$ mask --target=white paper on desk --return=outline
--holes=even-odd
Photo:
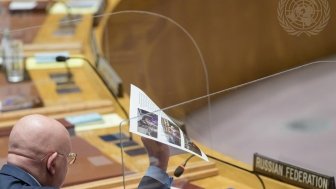
[[[38,64],[45,63],[55,63],[56,61],[56,57],[58,56],[62,56],[69,57],[69,52],[67,51],[61,51],[59,52],[44,52],[36,53],[34,54],[36,63]]]
[[[135,86],[131,84],[130,107],[130,132],[134,133],[141,136],[163,143],[171,147],[170,150],[171,156],[179,152],[188,152],[193,154],[207,161],[209,161],[207,157],[182,131],[169,117],[141,90]]]
[[[34,0],[27,0],[25,1],[12,1],[9,6],[9,10],[13,11],[26,10],[30,10],[34,9],[37,5],[37,2]]]
[[[35,58],[36,57],[30,57],[26,59],[26,68],[27,70],[44,69],[53,69],[62,68],[66,68],[66,66],[73,68],[75,68],[82,67],[85,62],[81,59],[69,59],[66,63],[51,62],[53,63],[38,63]]]
[[[111,114],[106,114],[102,115],[102,119],[103,121],[99,123],[83,124],[81,124],[75,125],[75,130],[76,132],[85,131],[96,129],[100,129],[105,128],[115,127],[119,126],[123,119],[117,114],[115,113],[109,113]]]
[[[97,13],[99,9],[102,5],[103,1],[101,0],[69,0],[71,1],[67,1],[67,6],[63,5],[65,4],[60,2],[55,3],[53,7],[51,8],[50,13],[55,14],[63,14],[69,12],[72,14],[93,14]]]

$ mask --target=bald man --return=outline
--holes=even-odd
[[[49,188],[47,187],[40,187],[43,186],[48,186],[52,188],[60,188],[66,176],[68,168],[68,162],[74,161],[76,157],[75,153],[71,153],[71,143],[69,134],[63,125],[56,120],[40,115],[31,115],[22,118],[16,123],[11,132],[9,138],[7,164],[2,167],[0,174],[0,189],[14,189],[18,188],[22,189],[39,188]]]
[[[51,118],[41,115],[31,115],[21,118],[14,126],[9,137],[7,164],[4,165],[0,171],[0,189],[53,189],[62,187],[68,169],[68,165],[74,163],[77,154],[71,152],[72,148],[69,133],[61,123]],[[167,175],[166,171],[169,158],[169,150],[167,146],[163,144],[147,139],[142,139],[147,150],[150,161],[150,166],[138,187],[140,188],[153,189],[169,189],[173,180]]]

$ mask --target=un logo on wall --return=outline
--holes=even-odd
[[[283,29],[291,35],[299,36],[304,33],[309,36],[316,35],[324,29],[328,23],[330,16],[330,9],[329,4],[327,0],[280,0],[278,6],[278,19]]]

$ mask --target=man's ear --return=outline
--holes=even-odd
[[[56,164],[57,152],[54,152],[47,160],[47,168],[48,172],[52,175],[55,175],[56,171]]]

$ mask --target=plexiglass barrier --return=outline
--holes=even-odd
[[[323,178],[335,176],[333,144],[336,140],[334,136],[334,80],[336,68],[333,57],[282,71],[252,80],[230,87],[225,85],[221,87],[215,81],[218,74],[210,81],[211,75],[207,68],[212,62],[205,61],[202,49],[208,51],[206,46],[200,47],[197,40],[198,32],[188,32],[187,23],[181,23],[163,14],[145,11],[130,10],[98,15],[75,15],[53,14],[45,15],[43,24],[38,24],[16,28],[7,20],[1,23],[2,51],[0,82],[1,113],[0,118],[2,149],[6,148],[8,135],[13,124],[21,117],[30,114],[42,114],[55,118],[64,124],[72,135],[73,150],[78,154],[77,162],[70,167],[63,188],[133,188],[148,188],[155,182],[154,188],[161,188],[160,184],[169,184],[173,176],[172,186],[178,188],[296,188],[283,183],[297,184],[304,183],[301,187],[313,186],[323,188],[327,182]],[[9,79],[9,73],[14,57],[24,59],[23,81],[14,81]],[[22,41],[22,56],[12,51],[8,53],[6,44],[11,43],[17,40]],[[1,163],[5,164],[7,151],[0,152]],[[253,162],[256,153],[268,158]],[[164,177],[162,182],[157,183],[157,175]],[[5,38],[5,28],[9,28],[9,36]],[[30,39],[22,39],[29,34]],[[327,181],[328,187],[334,184]],[[135,85],[131,92],[131,84]]]
[[[123,155],[124,175],[124,188],[136,188],[141,181],[140,187],[148,188],[152,181],[146,181],[145,172],[152,172],[152,166],[148,171],[149,163],[161,165],[160,158],[168,162],[162,162],[164,168],[163,172],[169,171],[169,174],[180,164],[188,158],[188,154],[181,151],[174,157],[166,157],[173,153],[174,149],[167,149],[165,145],[154,142],[157,146],[152,146],[153,139],[167,144],[171,144],[176,148],[181,148],[189,150],[194,147],[198,149],[185,134],[189,123],[185,122],[188,114],[196,109],[209,106],[210,102],[208,97],[209,91],[207,68],[197,43],[188,31],[177,22],[166,16],[150,12],[140,11],[122,11],[113,13],[108,22],[109,26],[104,36],[103,48],[107,58],[121,76],[126,92],[129,96],[129,110],[130,120],[124,120],[120,125],[121,136],[126,136],[130,129],[134,131],[132,140],[120,140]],[[214,175],[216,171],[212,166],[195,158],[194,170],[208,168],[202,174]],[[203,118],[204,127],[209,128],[203,131],[203,136],[210,139],[212,129],[208,125],[210,118]],[[190,184],[188,178],[177,181],[174,186]],[[145,146],[140,139],[139,134],[150,138]],[[131,83],[134,91],[138,96],[131,96]],[[153,153],[163,155],[158,159],[150,154]],[[140,127],[130,127],[131,121]],[[161,107],[167,115],[162,117]],[[153,100],[153,104],[147,99],[146,95]]]
[[[314,62],[308,64],[227,89],[165,108],[160,108],[153,106],[144,92],[131,92],[131,107],[130,112],[134,111],[131,118],[122,122],[121,127],[125,127],[130,124],[131,130],[141,136],[144,144],[148,151],[150,165],[160,164],[157,159],[167,162],[162,156],[169,156],[167,172],[173,175],[181,171],[178,165],[183,165],[184,169],[198,172],[192,169],[207,161],[201,159],[202,151],[209,156],[210,162],[219,162],[223,164],[236,162],[232,167],[238,166],[247,172],[252,169],[245,170],[246,166],[240,164],[241,161],[246,165],[254,166],[256,181],[260,180],[260,186],[255,183],[244,187],[271,188],[272,184],[265,184],[262,178],[257,176],[263,174],[284,182],[303,187],[333,187],[333,177],[335,173],[333,168],[334,154],[332,149],[334,128],[332,127],[334,106],[333,99],[333,82],[335,66],[335,61],[332,58]],[[182,108],[207,97],[211,97],[211,105],[197,110],[187,115],[183,121],[185,130],[175,121],[166,117],[166,112],[177,107]],[[176,186],[180,186],[187,183],[197,183],[201,186],[210,186],[194,179],[188,171],[186,176],[181,179],[175,175]],[[160,141],[168,146],[184,150],[183,155],[172,155],[172,149],[153,141]],[[217,185],[228,186],[229,181],[212,179]],[[218,152],[226,156],[213,157],[213,151]],[[128,178],[126,174],[125,188],[133,188],[128,183]],[[124,149],[124,156],[128,158],[130,150]],[[142,179],[140,186],[147,183]],[[227,156],[235,158],[228,161]],[[124,158],[126,168],[128,159]],[[210,122],[208,115],[211,111]],[[208,138],[208,133],[213,138]],[[195,143],[189,143],[190,139]]]

